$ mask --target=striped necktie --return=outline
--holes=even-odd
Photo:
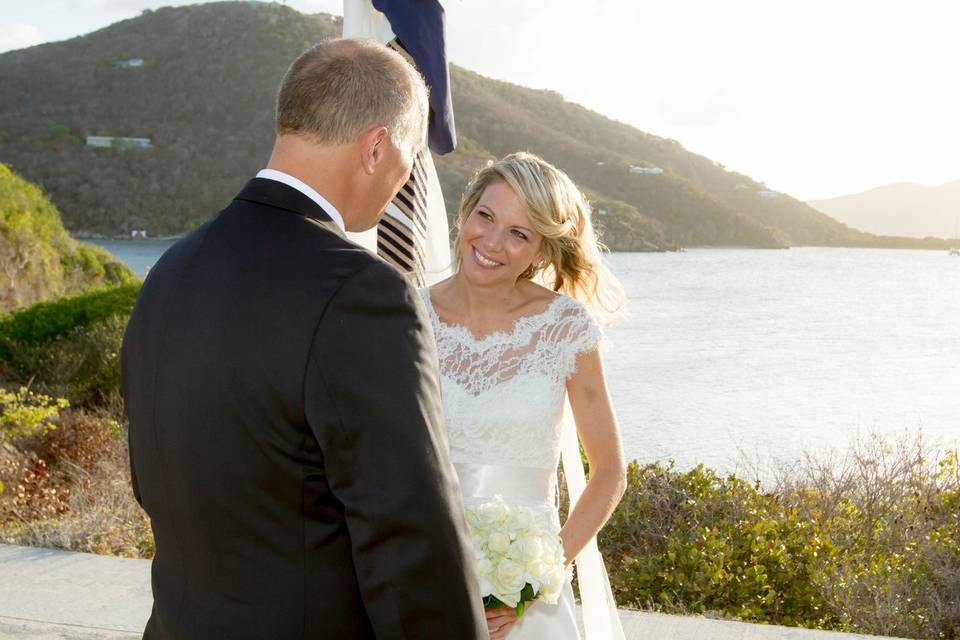
[[[420,151],[414,159],[410,177],[387,207],[378,225],[377,236],[377,251],[379,256],[407,275],[416,287],[421,287],[425,285],[424,275],[427,209],[426,187],[428,183],[424,167],[424,154],[429,152],[425,149]],[[413,59],[403,47],[399,40],[395,38],[386,45],[399,53],[415,68],[417,67]]]

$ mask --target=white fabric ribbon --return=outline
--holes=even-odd
[[[581,601],[585,640],[625,640],[618,612],[601,555],[594,536],[575,560],[576,571]],[[561,450],[562,461],[570,503],[570,514],[586,487],[586,480],[580,455],[579,442],[569,402],[566,402],[562,429]]]
[[[498,495],[508,502],[532,503],[553,505],[556,488],[556,472],[550,469],[486,464],[462,463],[454,463],[464,499],[483,498],[491,498]]]

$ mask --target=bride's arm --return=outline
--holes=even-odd
[[[568,566],[606,522],[623,496],[626,485],[626,476],[624,458],[619,431],[607,388],[599,348],[578,355],[575,373],[567,380],[566,387],[578,434],[589,463],[589,478],[582,494],[573,511],[569,515],[560,532]]]

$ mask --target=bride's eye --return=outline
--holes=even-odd
[[[526,235],[522,232],[518,230],[514,230],[513,232],[514,236],[524,241],[528,239]]]

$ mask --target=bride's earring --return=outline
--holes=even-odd
[[[532,279],[536,273],[540,270],[542,263],[542,258],[538,257],[519,275],[519,279]]]

